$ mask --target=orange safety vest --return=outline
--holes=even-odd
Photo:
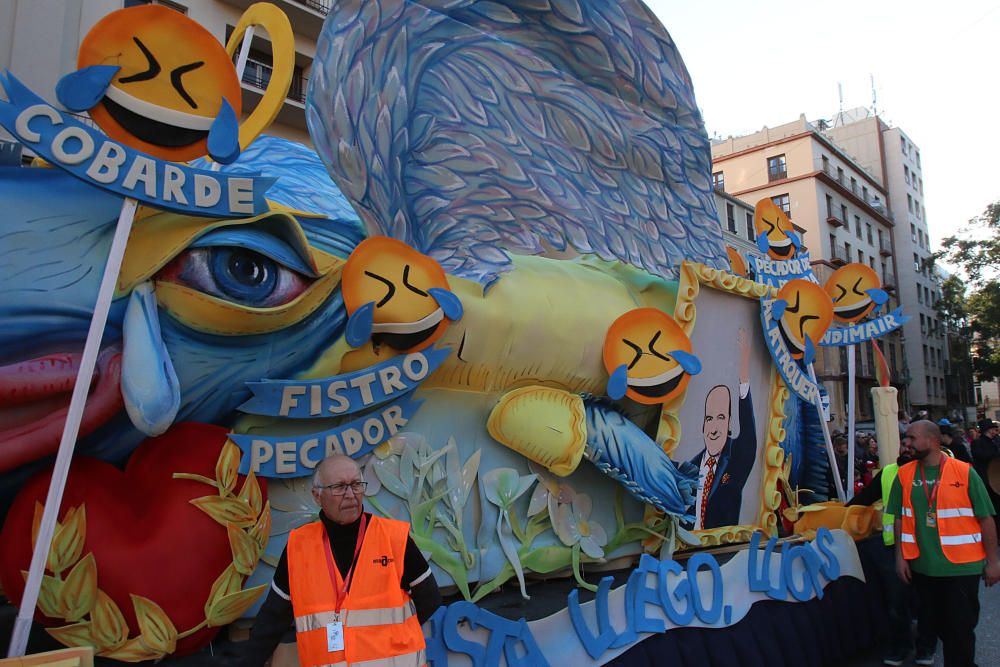
[[[970,465],[953,458],[942,456],[936,503],[936,524],[943,553],[948,560],[956,564],[980,561],[987,557],[982,541],[980,522],[975,516],[969,492]],[[902,492],[901,545],[904,559],[913,560],[919,556],[919,547],[916,541],[916,521],[927,519],[914,516],[912,501],[913,482],[917,471],[917,461],[912,461],[899,468],[898,475]]]
[[[425,642],[412,600],[400,586],[409,527],[408,523],[371,516],[368,523],[348,592],[338,614],[337,597],[344,583],[341,574],[334,564],[335,582],[331,580],[326,552],[327,544],[324,525],[318,520],[294,530],[288,535],[287,554],[290,595],[296,624],[299,660],[301,667],[348,667],[352,665],[367,667],[417,667],[425,664]],[[342,622],[344,650],[328,652],[327,625]]]

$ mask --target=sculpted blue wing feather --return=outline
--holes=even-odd
[[[318,41],[307,104],[307,120],[318,152],[371,233],[388,234],[432,255],[451,273],[486,282],[509,267],[509,254],[572,250],[629,263],[671,277],[682,258],[727,266],[710,181],[710,150],[688,75],[670,37],[649,10],[637,0],[561,0],[557,2],[489,2],[474,0],[342,0],[335,2]]]
[[[683,521],[693,521],[693,517],[685,513],[694,503],[698,479],[698,469],[686,462],[675,464],[659,446],[637,426],[611,407],[595,399],[586,399],[585,403],[587,422],[587,446],[584,455],[603,472],[620,482],[633,496],[667,513],[679,516]]]

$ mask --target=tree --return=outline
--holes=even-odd
[[[946,298],[945,285],[942,286],[942,304],[938,307],[943,319],[952,320],[957,324],[964,319],[968,322],[969,338],[971,342],[974,369],[980,380],[991,380],[1000,376],[1000,260],[1000,200],[991,204],[956,235],[944,239],[943,247],[948,248],[937,255],[961,269],[972,287],[963,300],[960,295],[965,291],[961,280],[945,281],[949,291]]]

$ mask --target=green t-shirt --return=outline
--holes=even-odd
[[[929,576],[956,576],[981,574],[984,566],[984,561],[959,564],[953,563],[947,559],[943,553],[937,527],[928,527],[925,519],[928,509],[928,497],[925,491],[918,464],[914,477],[911,498],[914,514],[916,530],[916,540],[920,550],[918,558],[909,562],[913,571]],[[975,470],[970,468],[969,475],[969,494],[975,516],[979,518],[994,515],[995,511],[984,484]],[[902,513],[902,493],[900,481],[897,476],[890,492],[888,512],[899,518]],[[940,466],[925,466],[924,471],[928,486],[933,487],[937,483],[940,472]]]

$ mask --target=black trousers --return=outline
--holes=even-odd
[[[898,577],[895,567],[895,547],[886,545],[879,553],[879,557],[876,562],[880,575],[882,590],[886,603],[886,614],[888,625],[884,648],[886,655],[905,656],[910,652],[914,644],[911,634],[911,625],[914,614],[914,607],[917,608],[917,626],[916,649],[918,654],[933,653],[936,647],[937,637],[927,609],[918,603],[913,586],[908,586]]]
[[[937,635],[942,640],[944,663],[945,667],[975,667],[975,629],[978,622],[980,607],[978,596],[980,575],[972,575],[949,577],[933,577],[913,572],[912,583],[922,608]]]

